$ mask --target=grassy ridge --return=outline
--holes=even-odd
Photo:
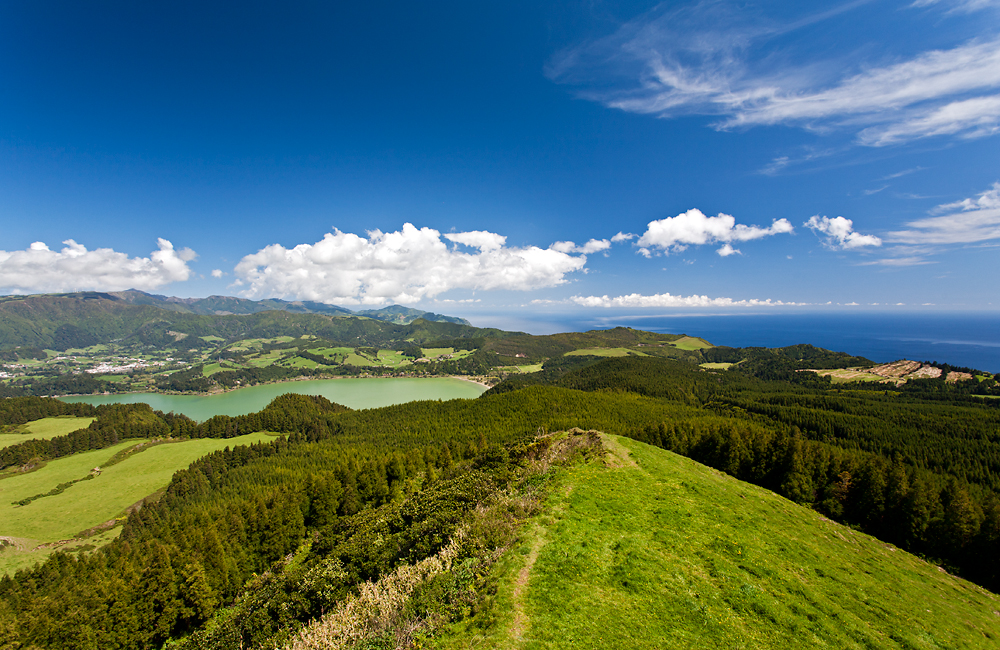
[[[505,559],[496,622],[482,630],[478,619],[464,623],[436,642],[440,648],[711,648],[781,648],[804,647],[857,648],[994,648],[1000,639],[1000,598],[891,546],[827,520],[768,491],[734,479],[682,457],[631,440],[606,436],[610,448],[619,450],[608,468],[592,462],[564,472],[561,486],[553,490],[545,512],[526,533],[522,545]]]

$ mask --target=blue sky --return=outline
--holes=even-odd
[[[995,277],[1000,243],[1000,2],[993,0],[858,1],[835,4],[780,2],[394,3],[242,2],[78,3],[38,0],[0,5],[0,293],[135,289],[177,296],[233,295],[317,300],[354,307],[396,302],[464,316],[509,310],[757,310],[867,307],[936,310],[998,310],[1000,293]]]

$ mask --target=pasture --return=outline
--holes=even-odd
[[[33,439],[47,439],[68,434],[79,429],[88,427],[95,418],[83,417],[62,416],[58,417],[51,417],[33,421],[19,427],[16,432],[8,433],[0,433],[0,449]]]
[[[0,536],[18,539],[24,551],[8,548],[0,553],[0,573],[7,572],[41,559],[42,554],[27,552],[39,545],[73,538],[79,533],[120,516],[128,507],[165,487],[175,472],[208,453],[225,448],[273,439],[267,433],[261,432],[230,439],[196,439],[150,446],[109,467],[102,466],[115,455],[146,441],[130,440],[109,448],[81,453],[53,460],[37,471],[8,477],[0,481]],[[14,505],[17,501],[49,492],[59,485],[86,478],[94,467],[102,467],[99,475],[72,484],[60,493],[39,498],[23,506]]]
[[[686,336],[670,343],[672,345],[680,350],[692,351],[714,347],[713,345],[701,338]]]

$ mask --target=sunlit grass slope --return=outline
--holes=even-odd
[[[889,545],[829,521],[766,490],[739,481],[677,455],[626,439],[608,436],[609,466],[592,463],[565,471],[543,514],[527,532],[520,547],[500,564],[504,572],[491,623],[475,618],[437,641],[442,648],[1000,648],[1000,598]]]
[[[79,429],[88,427],[95,418],[85,417],[61,416],[44,418],[22,425],[17,433],[0,433],[0,448],[22,443],[31,439],[47,439],[68,434]]]
[[[41,497],[25,505],[15,505],[18,501],[51,491],[59,485],[87,477],[93,467],[101,467],[115,455],[140,443],[136,440],[127,441],[106,449],[85,452],[53,460],[37,471],[0,480],[0,536],[19,540],[18,547],[0,550],[0,575],[43,559],[53,548],[29,551],[41,544],[69,539],[86,530],[121,515],[126,508],[165,487],[177,470],[185,468],[194,460],[219,449],[274,439],[265,433],[255,433],[229,439],[198,439],[159,445],[130,455],[119,463],[103,468],[99,476],[74,483],[60,493]],[[111,539],[105,535],[99,539],[87,538],[85,542],[97,546]]]

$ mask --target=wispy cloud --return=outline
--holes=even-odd
[[[996,182],[993,186],[976,197],[938,206],[931,212],[941,215],[917,220],[907,223],[908,229],[888,233],[887,237],[890,241],[908,244],[968,244],[1000,238],[1000,182]]]
[[[1000,37],[971,40],[950,49],[930,50],[882,65],[866,65],[814,57],[796,65],[787,62],[800,53],[783,52],[780,37],[802,26],[824,20],[830,12],[783,24],[752,15],[748,10],[730,2],[702,2],[692,6],[673,9],[662,6],[621,27],[614,35],[564,51],[552,60],[546,71],[554,81],[579,86],[581,96],[625,111],[667,118],[694,114],[717,116],[717,130],[780,124],[798,126],[818,131],[843,130],[854,133],[860,145],[885,146],[933,136],[982,137],[995,134],[1000,126]],[[861,3],[852,3],[833,9],[834,14]],[[776,170],[788,162],[780,158],[771,163]]]
[[[863,190],[863,195],[870,196],[881,192],[889,187],[887,184],[883,186],[875,189]]]
[[[878,247],[882,245],[881,239],[873,235],[864,235],[855,231],[853,227],[853,221],[840,216],[833,218],[816,215],[811,218],[802,225],[824,236],[825,244],[831,248],[842,249],[853,249],[867,247]]]
[[[785,302],[778,300],[743,299],[737,300],[726,297],[710,298],[704,295],[679,296],[668,293],[649,295],[633,293],[614,297],[605,296],[573,296],[568,300],[575,304],[586,307],[600,307],[604,308],[623,307],[633,308],[638,307],[730,307],[737,306],[756,307],[801,305],[806,303]]]
[[[927,168],[918,166],[918,167],[911,168],[904,170],[891,174],[884,176],[878,179],[880,181],[892,180],[898,178],[914,173],[915,173],[923,170]]]
[[[940,135],[956,135],[965,139],[972,139],[996,134],[1000,131],[1000,95],[995,96],[981,97],[952,102],[932,109],[917,108],[911,111],[899,121],[867,128],[860,132],[859,138],[862,143],[877,146],[897,143],[925,137]],[[1000,67],[1000,56],[994,56],[992,65]]]
[[[724,257],[738,252],[729,243],[736,241],[748,241],[778,234],[792,233],[795,229],[787,219],[777,219],[767,228],[737,224],[733,216],[721,213],[715,217],[709,217],[697,209],[692,209],[676,216],[650,222],[645,233],[638,240],[639,252],[649,257],[653,248],[667,253],[684,251],[689,245],[700,245],[718,243],[726,244],[716,252]]]
[[[61,292],[84,290],[108,291],[130,289],[152,290],[169,283],[188,280],[192,272],[187,263],[198,257],[190,248],[175,250],[170,241],[160,238],[158,242],[158,250],[145,257],[130,258],[127,254],[104,248],[91,250],[71,239],[65,240],[63,249],[54,252],[44,242],[36,242],[24,251],[0,251],[0,288],[12,293]]]
[[[940,5],[944,5],[951,11],[971,13],[972,12],[992,8],[1000,8],[1000,1],[996,0],[915,0],[911,6],[916,8]]]
[[[907,257],[894,257],[864,262],[860,263],[861,266],[877,266],[900,267],[905,267],[931,264],[935,262],[924,257],[916,256],[911,256]]]
[[[584,269],[587,257],[552,248],[506,246],[506,237],[483,231],[444,234],[430,228],[418,228],[407,222],[399,232],[370,231],[367,238],[336,230],[314,244],[301,244],[290,249],[274,244],[243,258],[235,268],[243,295],[250,297],[287,297],[345,304],[379,304],[387,302],[413,303],[425,298],[433,298],[451,289],[496,290],[531,290],[565,283],[567,274]],[[443,239],[464,246],[466,250],[449,246]],[[573,246],[573,251],[589,248]],[[590,244],[589,250],[594,250],[597,244]]]

